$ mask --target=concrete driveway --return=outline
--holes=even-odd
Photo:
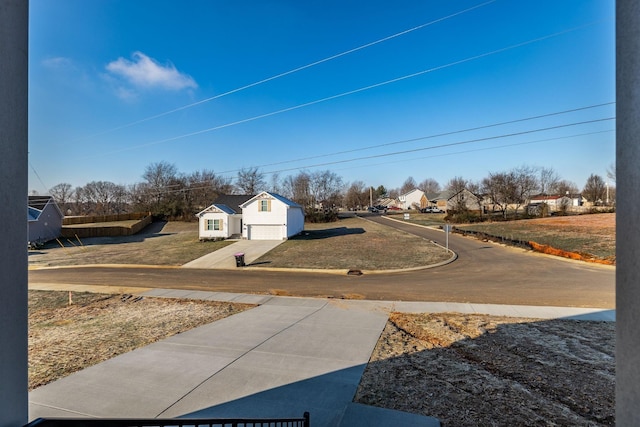
[[[286,240],[239,240],[234,243],[183,265],[182,268],[211,269],[236,269],[235,253],[245,253],[245,264],[248,265],[265,254],[284,242]]]

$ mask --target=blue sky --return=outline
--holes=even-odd
[[[395,2],[296,1],[30,0],[29,151],[29,189],[41,192],[63,181],[78,187],[96,179],[129,185],[140,181],[146,165],[166,160],[185,173],[206,169],[234,178],[239,168],[259,167],[269,181],[272,171],[283,177],[300,171],[331,170],[347,181],[396,189],[411,175],[418,182],[431,177],[443,185],[455,175],[478,182],[490,172],[502,172],[522,165],[551,167],[581,189],[591,172],[603,176],[615,159],[614,119],[615,102],[614,0],[402,0]],[[467,132],[458,131],[583,108],[591,108]]]

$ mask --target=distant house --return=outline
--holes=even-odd
[[[564,195],[548,195],[542,194],[531,196],[526,210],[531,214],[539,214],[543,204],[546,204],[548,211],[553,212],[579,207],[584,205],[584,197],[580,194],[572,194],[568,193]]]
[[[448,191],[444,191],[436,195],[431,195],[430,200],[432,205],[434,205],[438,208],[446,212],[458,210],[461,206],[470,211],[480,212],[482,209],[482,197],[475,194],[467,189],[463,189],[455,193]]]
[[[63,214],[57,205],[54,199],[50,196],[28,196],[28,242],[46,242],[58,238],[61,234]]]
[[[399,207],[405,210],[416,209],[422,209],[428,206],[428,200],[425,194],[422,190],[414,189],[398,197],[399,203]]]
[[[382,206],[388,209],[390,208],[394,208],[398,207],[398,202],[396,199],[388,198],[381,198],[383,199],[379,199],[376,203],[376,206]]]
[[[304,210],[300,205],[278,194],[267,192],[263,192],[257,195],[228,195],[222,196],[215,200],[213,204],[196,215],[199,219],[199,236],[201,240],[218,238],[225,239],[234,237],[252,240],[280,240],[287,239],[302,232],[304,228]]]

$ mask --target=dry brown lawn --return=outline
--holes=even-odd
[[[455,225],[458,229],[478,231],[494,236],[498,236],[513,240],[532,241],[539,244],[549,246],[563,251],[584,254],[587,258],[591,257],[597,259],[615,261],[615,234],[616,226],[615,213],[607,213],[603,214],[595,214],[557,217],[500,222],[496,222],[462,225]]]
[[[29,266],[36,267],[100,264],[129,264],[179,266],[230,244],[228,241],[210,241],[200,242],[198,238],[198,222],[169,222],[167,223],[155,223],[134,236],[88,238],[84,239],[61,239],[62,248],[57,241],[48,242],[44,249],[29,252]]]
[[[70,292],[30,290],[28,303],[29,311],[29,390],[35,388],[110,358],[190,329],[248,309],[251,305],[234,303],[136,297],[129,295],[116,295],[73,292],[69,305]]]
[[[357,217],[341,219],[337,222],[320,224],[305,224],[305,229],[302,235],[292,238],[280,245],[258,260],[254,264],[267,267],[296,267],[300,268],[382,270],[418,267],[437,263],[449,259],[451,255],[445,249],[419,237]]]

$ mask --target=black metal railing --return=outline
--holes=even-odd
[[[310,416],[308,412],[305,412],[302,418],[262,419],[192,419],[186,418],[182,419],[178,418],[172,419],[103,419],[81,418],[39,418],[26,425],[25,427],[310,427]]]

